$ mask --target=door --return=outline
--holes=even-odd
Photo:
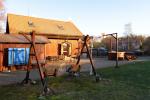
[[[71,44],[67,42],[65,42],[61,44],[61,54],[67,56],[71,55]]]

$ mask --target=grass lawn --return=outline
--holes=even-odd
[[[150,100],[150,62],[146,61],[148,62],[138,62],[121,66],[119,69],[110,68],[106,68],[97,70],[98,74],[99,72],[103,78],[103,80],[102,80],[98,83],[95,82],[95,78],[93,76],[89,76],[89,73],[82,73],[80,77],[75,77],[71,78],[66,75],[59,77],[53,78],[49,78],[49,86],[55,90],[56,94],[54,95],[50,95],[41,100]],[[16,85],[1,86],[0,89],[0,100],[38,100],[38,96],[41,90],[41,86],[39,81],[37,85],[30,85],[26,86]]]

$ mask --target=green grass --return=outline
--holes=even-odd
[[[119,69],[110,68],[106,68],[97,70],[97,71],[103,78],[103,80],[102,80],[98,83],[95,82],[95,78],[93,76],[89,76],[89,73],[82,73],[80,77],[74,77],[72,78],[65,75],[61,77],[53,78],[49,78],[49,85],[56,93],[55,95],[51,95],[47,96],[43,99],[41,100],[150,100],[150,62],[146,61],[148,62],[138,62],[121,66]],[[41,86],[39,82],[37,85],[30,85],[26,86],[16,85],[1,86],[0,89],[0,100],[38,100],[38,96],[41,90]]]

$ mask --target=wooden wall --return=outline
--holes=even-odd
[[[65,40],[55,39],[48,39],[52,42],[48,44],[38,44],[36,45],[36,49],[39,61],[40,60],[44,60],[46,58],[44,57],[51,56],[58,56],[58,44],[60,44],[64,42],[65,42]],[[2,70],[7,66],[3,66],[4,61],[3,57],[4,59],[4,53],[3,55],[4,48],[28,48],[31,46],[28,44],[0,44],[0,71],[4,71]],[[71,55],[74,55],[78,53],[78,40],[66,40],[67,42],[71,44]]]
[[[31,46],[28,44],[0,44],[0,71],[6,70],[4,69],[8,66],[4,66],[4,64],[2,63],[7,62],[5,58],[4,60],[5,56],[4,58],[4,49],[7,48],[28,48]],[[44,60],[46,55],[45,54],[45,44],[37,44],[35,48],[36,48],[36,50],[38,57],[39,60]]]
[[[2,60],[3,56],[3,53],[2,44],[0,44],[0,71],[4,70],[3,69],[3,64],[2,66],[3,62],[3,58]]]
[[[58,44],[60,44],[66,41],[64,40],[60,40],[56,39],[58,40],[54,39],[48,39],[52,42],[50,44],[46,44],[46,49],[45,53],[46,51],[46,56],[58,56]],[[77,47],[78,49],[78,40],[66,40],[67,42],[71,44],[71,55],[75,55],[78,51]]]

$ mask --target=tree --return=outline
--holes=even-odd
[[[116,42],[114,38],[112,36],[108,36],[104,38],[103,38],[101,42],[101,46],[109,50],[110,51],[115,50],[115,45],[116,47],[115,42]]]
[[[94,41],[93,44],[93,48],[99,48],[101,45],[101,43],[99,42]]]
[[[102,38],[94,36],[93,37],[93,48],[98,48],[103,47],[103,43],[102,45],[101,40]]]
[[[5,20],[5,13],[4,0],[0,0],[0,32],[4,31],[3,30],[3,24]]]
[[[146,54],[150,55],[150,36],[148,37],[147,37],[143,43],[143,50],[144,50]]]

